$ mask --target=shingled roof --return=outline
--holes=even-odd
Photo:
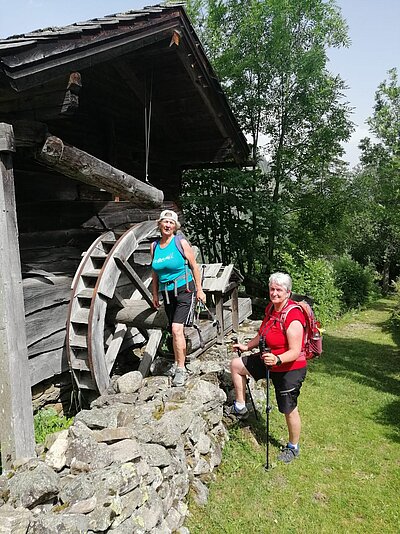
[[[181,3],[155,6],[76,23],[60,28],[47,28],[0,40],[0,121],[9,122],[26,118],[27,110],[35,120],[49,122],[49,112],[42,95],[68,86],[68,77],[77,71],[82,77],[81,107],[86,119],[95,120],[92,113],[100,114],[107,105],[107,120],[114,120],[113,106],[123,107],[126,121],[131,121],[137,129],[137,118],[146,102],[150,83],[153,109],[152,146],[167,155],[176,167],[183,168],[212,165],[243,164],[248,157],[249,148],[199,40]],[[166,146],[166,137],[171,139],[171,146]],[[85,95],[91,100],[85,103]]]

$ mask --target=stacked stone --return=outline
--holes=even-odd
[[[31,534],[110,532],[116,534],[184,532],[183,524],[188,510],[185,500],[191,488],[194,499],[201,505],[207,501],[207,483],[212,479],[214,468],[220,464],[223,446],[229,436],[223,422],[223,406],[227,396],[215,381],[208,376],[193,375],[183,388],[171,388],[167,376],[155,376],[144,379],[138,371],[121,376],[115,381],[117,393],[100,397],[92,403],[91,409],[79,412],[70,428],[48,437],[41,457],[20,462],[9,472],[0,476],[0,533]],[[217,372],[224,372],[221,363],[212,367]]]
[[[228,438],[227,425],[231,422],[224,417],[223,408],[232,389],[228,364],[233,354],[224,346],[215,346],[200,358],[188,364],[189,379],[183,388],[172,388],[169,378],[161,375],[166,369],[166,361],[157,358],[153,371],[153,376],[143,379],[141,373],[134,371],[113,379],[112,391],[94,401],[89,409],[78,413],[69,429],[48,436],[44,446],[38,452],[38,457],[16,462],[11,470],[0,476],[0,534],[54,534],[64,532],[70,534],[93,533],[128,534],[139,533],[168,534],[174,532],[183,534],[189,532],[183,525],[188,512],[187,498],[189,493],[198,504],[205,505],[208,497],[207,485],[215,476],[214,470],[221,463],[223,447]],[[242,328],[242,338],[250,338],[254,333],[255,326],[248,321]]]

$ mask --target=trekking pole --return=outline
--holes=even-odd
[[[269,415],[273,407],[270,404],[270,373],[269,366],[266,366],[266,378],[267,382],[266,387],[266,459],[265,470],[269,470]],[[270,350],[265,344],[265,340],[261,335],[259,343],[260,357],[264,353]]]
[[[246,384],[249,396],[252,404],[256,419],[258,420],[258,414],[255,405],[253,397],[251,392],[250,385],[250,381],[248,376],[245,377],[246,380]],[[237,337],[233,337],[232,340],[234,343],[238,343],[238,339]],[[241,352],[239,348],[237,348],[237,352],[240,357],[241,353]]]

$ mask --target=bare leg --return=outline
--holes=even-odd
[[[184,335],[184,325],[179,323],[172,323],[172,331],[173,345],[175,361],[178,367],[182,368],[185,366],[186,354],[186,341]]]
[[[250,376],[240,357],[236,357],[231,360],[231,371],[232,379],[235,391],[235,398],[237,402],[241,403],[245,403],[246,381],[246,376]]]
[[[289,442],[296,446],[300,439],[301,425],[301,420],[299,412],[297,406],[292,412],[285,414],[286,421],[288,429],[289,435]]]

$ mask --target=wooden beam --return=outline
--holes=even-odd
[[[24,306],[20,259],[19,254],[14,181],[11,152],[15,151],[13,131],[11,126],[0,122],[0,291],[0,426],[2,467],[10,467],[12,459],[35,456],[35,447],[31,393],[26,339]]]
[[[117,264],[125,273],[129,278],[141,294],[144,299],[147,303],[150,308],[153,309],[153,302],[152,295],[148,289],[143,283],[141,279],[136,272],[132,267],[126,259],[124,262],[124,259],[118,255],[114,255],[114,258]]]
[[[37,151],[34,157],[40,163],[55,170],[61,174],[107,191],[124,199],[143,203],[150,206],[161,207],[163,200],[163,192],[137,179],[83,151],[75,147],[63,143],[61,139],[50,135],[41,149]]]
[[[160,343],[162,336],[162,330],[148,330],[149,338],[141,361],[138,369],[142,374],[144,378],[149,375],[150,367],[156,355],[158,347]]]

